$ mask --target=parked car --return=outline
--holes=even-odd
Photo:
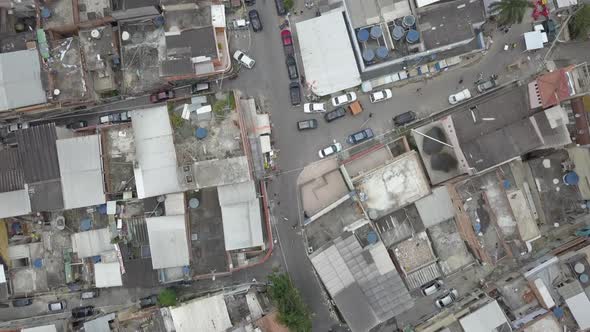
[[[351,103],[357,100],[357,96],[356,93],[352,92],[348,92],[348,93],[332,98],[332,105],[336,107],[339,106]]]
[[[407,112],[402,113],[394,117],[393,118],[394,125],[399,126],[403,126],[412,122],[416,120],[416,116],[415,112],[411,111],[407,111]]]
[[[72,317],[76,319],[79,319],[87,317],[94,315],[94,306],[84,306],[82,307],[77,307],[72,309]]]
[[[14,132],[18,130],[29,128],[29,124],[28,122],[24,122],[22,123],[14,123],[9,125],[8,127],[8,131],[9,133]]]
[[[331,122],[337,119],[344,117],[346,114],[346,109],[343,107],[339,107],[327,113],[324,116],[324,117],[327,122]]]
[[[450,95],[449,98],[449,103],[453,105],[465,100],[471,98],[471,94],[468,88],[463,90],[455,94]]]
[[[153,103],[157,103],[165,101],[174,98],[175,94],[173,90],[170,90],[166,91],[161,91],[150,95],[150,102]]]
[[[191,92],[192,94],[196,94],[204,92],[209,91],[210,87],[210,84],[207,82],[203,82],[201,83],[196,83],[191,86]]]
[[[149,307],[157,305],[158,296],[156,295],[149,295],[151,296],[144,297],[140,299],[140,307],[143,308]]]
[[[289,29],[285,29],[281,31],[281,37],[284,50],[284,51],[286,55],[290,55],[294,54],[294,52],[293,41],[291,32]]]
[[[67,304],[65,300],[60,300],[62,301],[49,302],[48,305],[48,310],[51,312],[57,312],[65,310],[67,306]]]
[[[244,0],[244,2],[246,5],[247,6],[251,6],[255,4],[256,2],[256,0]]]
[[[286,58],[286,64],[288,71],[289,79],[291,80],[295,80],[299,78],[298,71],[296,61],[294,57],[292,55],[288,55]]]
[[[19,298],[12,301],[13,308],[14,307],[23,307],[31,305],[33,303],[33,299],[31,298]]]
[[[291,82],[289,86],[291,103],[294,106],[299,105],[301,102],[301,90],[300,86],[298,82]]]
[[[320,150],[319,151],[318,153],[320,158],[324,158],[334,154],[341,151],[342,150],[342,146],[340,143],[336,142],[335,143],[328,146]]]
[[[477,84],[476,88],[479,93],[483,93],[495,87],[496,85],[496,80],[493,78],[491,78],[481,83]]]
[[[426,284],[421,287],[421,291],[423,295],[428,296],[433,294],[439,291],[443,284],[442,280],[438,279],[436,279]]]
[[[120,113],[115,113],[103,116],[99,119],[101,124],[112,123],[116,123],[127,122],[131,121],[131,117],[129,112],[125,111]]]
[[[285,15],[287,12],[285,7],[284,4],[283,0],[275,0],[275,4],[277,11],[278,15],[281,16]]]
[[[326,112],[326,110],[324,104],[325,103],[305,103],[304,106],[304,112],[307,113],[315,113]]]
[[[458,297],[458,293],[456,289],[451,289],[443,295],[439,297],[435,300],[435,304],[438,308],[442,308],[450,306],[453,302],[455,302]]]
[[[82,292],[80,297],[82,300],[86,299],[90,299],[95,298],[99,296],[99,289],[95,288],[97,289],[89,289]]]
[[[318,125],[318,123],[316,119],[309,119],[307,120],[298,121],[297,123],[297,126],[298,130],[302,131],[303,130],[316,129]]]
[[[258,32],[263,30],[263,28],[261,20],[258,11],[254,9],[248,12],[250,23],[254,32]]]
[[[375,103],[387,100],[388,99],[392,98],[392,90],[390,89],[384,89],[382,90],[377,91],[370,93],[369,98],[371,103]]]
[[[374,137],[374,133],[373,133],[372,129],[368,128],[354,133],[348,136],[347,141],[348,143],[352,145],[357,144],[370,139]]]
[[[88,126],[88,122],[84,120],[79,120],[81,121],[77,121],[67,124],[66,126],[67,128],[76,130],[77,129],[84,128]]]
[[[248,56],[243,52],[240,50],[236,50],[233,56],[235,60],[236,60],[248,68],[251,69],[253,68],[255,64],[255,60],[254,60]]]

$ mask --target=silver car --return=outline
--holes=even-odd
[[[438,308],[442,308],[450,306],[453,302],[455,302],[458,297],[458,293],[456,289],[450,289],[449,291],[435,300],[435,304]]]

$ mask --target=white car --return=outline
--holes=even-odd
[[[470,92],[469,89],[465,89],[455,94],[449,96],[449,103],[453,105],[465,100],[466,100],[472,97]]]
[[[357,96],[356,93],[352,92],[347,92],[349,93],[332,98],[332,105],[336,107],[339,106],[351,103],[357,100]]]
[[[436,279],[422,286],[421,289],[423,295],[427,296],[431,295],[435,293],[440,289],[443,284],[443,281],[439,279]]]
[[[254,67],[255,63],[255,60],[254,60],[248,56],[243,52],[240,50],[236,50],[233,56],[235,60],[236,60],[242,64],[246,67],[250,69]]]
[[[371,93],[369,97],[371,102],[371,103],[375,103],[383,101],[392,98],[392,93],[391,89],[385,89]]]
[[[320,158],[324,158],[334,154],[341,151],[342,150],[342,146],[340,143],[336,142],[335,143],[328,146],[320,150],[319,151],[318,153]]]
[[[442,308],[450,306],[453,302],[455,302],[458,297],[458,293],[456,289],[450,289],[447,293],[440,297],[439,297],[435,300],[435,304],[438,308]]]
[[[326,112],[325,106],[324,103],[305,103],[304,106],[304,113],[315,113]]]

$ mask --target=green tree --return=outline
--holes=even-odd
[[[569,26],[572,34],[574,38],[586,38],[590,32],[590,5],[585,4],[579,9],[578,9],[572,18]]]
[[[292,0],[284,0],[284,6],[286,10],[286,11],[290,11],[294,6],[294,1]]]
[[[287,274],[273,272],[268,278],[270,282],[269,291],[270,296],[278,309],[278,315],[279,321],[288,327],[292,332],[307,332],[311,331],[311,320],[308,308],[303,301],[298,290],[293,285],[290,278]]]
[[[533,3],[528,0],[501,0],[501,1],[492,3],[489,7],[493,15],[497,15],[498,22],[502,25],[506,25],[518,23],[522,22],[527,9],[534,7]]]
[[[158,296],[158,304],[161,306],[172,306],[176,305],[177,301],[177,295],[175,290],[171,288],[167,288],[163,290],[162,290]]]

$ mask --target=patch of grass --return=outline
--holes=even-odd
[[[168,106],[169,110],[169,115],[171,124],[173,128],[173,129],[177,129],[181,127],[184,123],[185,120],[182,117],[172,110],[169,109],[172,107]]]
[[[171,288],[167,288],[163,290],[162,290],[158,296],[158,304],[161,306],[172,306],[176,305],[177,301],[177,295],[175,290]]]
[[[309,311],[307,307],[303,301],[299,292],[293,285],[291,280],[287,274],[274,272],[268,277],[270,283],[269,292],[274,304],[277,306],[279,313],[278,317],[280,322],[287,326],[292,332],[311,332],[311,319]]]

